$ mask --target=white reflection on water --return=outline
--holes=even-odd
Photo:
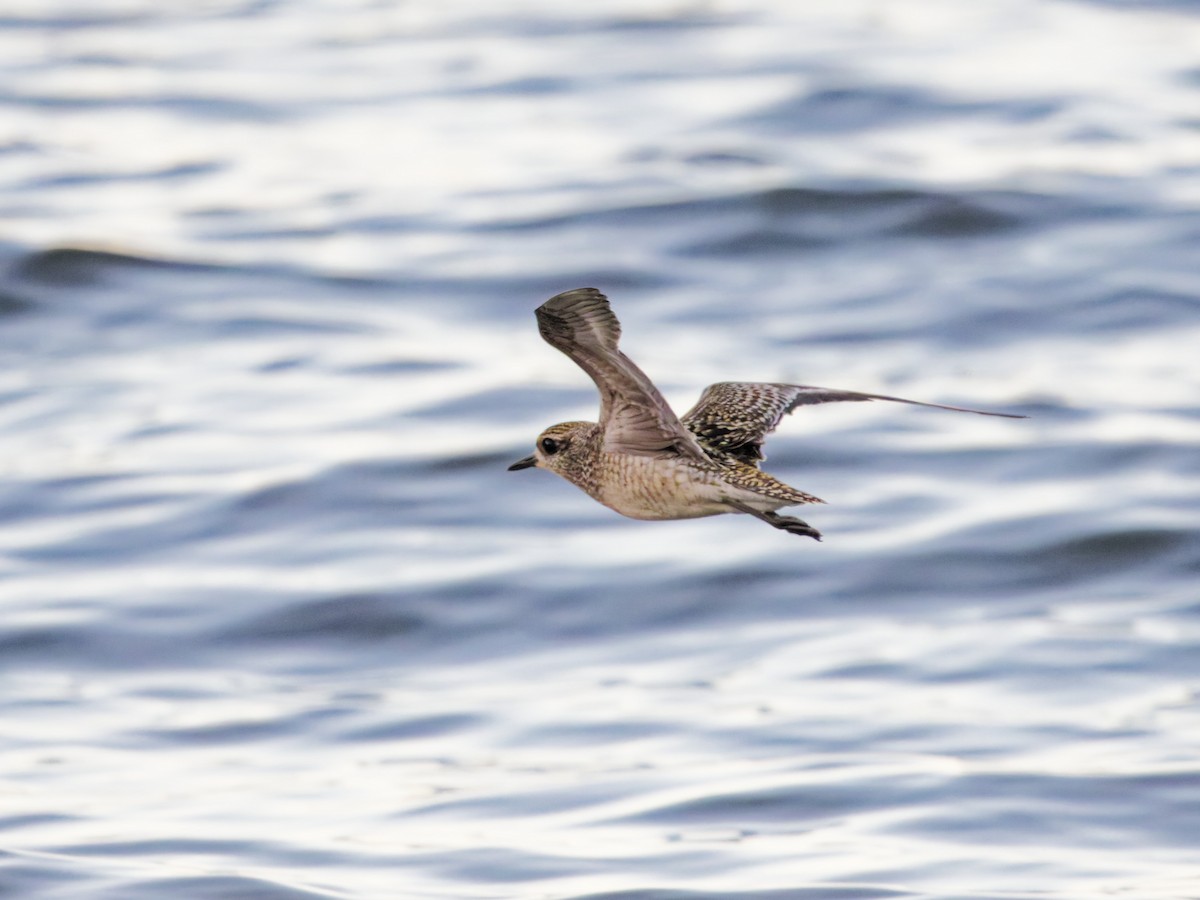
[[[362,3],[263,9],[254,14],[168,10],[139,3],[92,5],[77,16],[94,24],[63,30],[48,24],[3,30],[0,42],[15,95],[32,101],[9,106],[8,140],[29,149],[11,156],[27,181],[30,206],[10,221],[29,242],[46,245],[90,237],[159,254],[316,263],[326,269],[379,270],[396,262],[464,265],[481,258],[427,232],[360,230],[354,224],[403,217],[451,228],[521,215],[540,216],[653,195],[662,199],[791,184],[799,171],[810,181],[862,178],[955,185],[1029,178],[1049,185],[1083,176],[1146,178],[1174,169],[1175,196],[1196,196],[1198,181],[1186,174],[1200,150],[1200,132],[1182,125],[1193,118],[1196,87],[1181,75],[1193,69],[1200,27],[1192,16],[1161,9],[1146,13],[1087,4],[876,2],[792,9],[747,0],[712,11],[680,9],[670,2],[630,10],[624,28],[613,28],[610,5],[564,10],[529,3],[525,27],[474,4],[423,9]],[[746,131],[745,112],[770,113],[813,94],[877,89],[898,91],[900,99],[847,141],[837,126],[804,128],[816,111],[802,107],[780,133]],[[684,161],[715,147],[762,162],[749,167],[695,166]],[[95,178],[81,204],[77,185],[40,181],[47,155],[65,172]],[[939,104],[964,106],[962,116],[938,115]],[[41,7],[9,13],[42,23]]]

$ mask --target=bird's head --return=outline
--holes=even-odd
[[[534,453],[512,464],[507,470],[512,471],[533,467],[546,468],[574,482],[569,473],[578,469],[582,460],[593,450],[594,432],[597,427],[596,423],[584,422],[567,422],[551,426],[543,431],[536,440]]]

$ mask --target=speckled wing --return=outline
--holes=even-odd
[[[801,406],[831,402],[884,400],[940,409],[1012,418],[1024,418],[1024,416],[915,401],[893,396],[791,384],[726,382],[714,384],[706,388],[695,406],[682,417],[682,422],[706,448],[734,456],[750,464],[755,464],[764,457],[761,450],[762,441],[778,424],[784,415]]]
[[[674,452],[700,460],[708,459],[690,431],[686,429],[649,378],[618,348],[620,325],[604,294],[593,288],[579,288],[556,295],[536,310],[539,331],[546,341],[576,362],[594,381],[600,393],[601,403],[599,421],[604,428],[606,447],[612,451],[651,455]]]

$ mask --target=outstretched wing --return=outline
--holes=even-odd
[[[604,294],[593,288],[579,288],[556,295],[536,310],[539,331],[547,342],[567,355],[591,377],[601,394],[600,422],[604,429],[606,446],[611,450],[639,454],[657,454],[670,450],[699,460],[708,459],[692,434],[686,429],[648,377],[618,349],[620,325]]]
[[[726,382],[714,384],[706,388],[695,406],[682,417],[682,422],[697,438],[703,446],[732,455],[753,465],[764,458],[761,449],[764,438],[776,427],[783,416],[801,406],[830,402],[884,400],[940,409],[1012,418],[1025,418],[1025,416],[915,401],[893,396],[791,384]]]

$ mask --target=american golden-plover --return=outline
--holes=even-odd
[[[601,396],[599,422],[566,422],[548,427],[537,439],[534,453],[508,467],[510,471],[537,466],[558,474],[616,512],[635,519],[672,520],[743,512],[792,534],[821,538],[820,532],[799,518],[778,515],[776,509],[823,500],[785,484],[759,469],[762,442],[785,415],[800,406],[836,401],[884,400],[948,410],[1014,418],[1025,416],[927,403],[891,396],[792,384],[727,382],[709,385],[690,411],[678,418],[649,378],[617,347],[621,329],[605,295],[592,287],[558,293],[535,311],[541,336],[577,363],[595,382]]]

